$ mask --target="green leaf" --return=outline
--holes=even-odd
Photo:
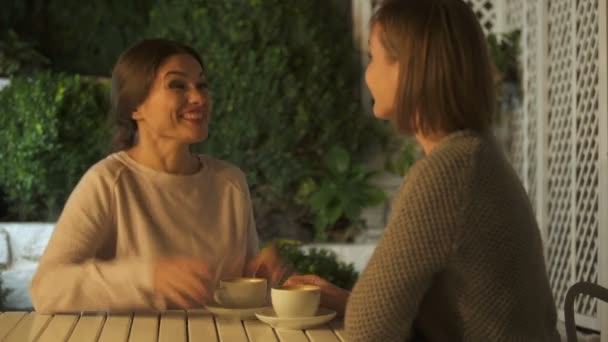
[[[334,195],[330,187],[325,186],[320,188],[320,189],[312,194],[310,200],[310,204],[312,209],[318,212],[324,210],[326,206],[330,203],[331,200]]]
[[[348,152],[344,149],[337,146],[333,146],[330,150],[328,155],[326,159],[326,163],[331,171],[337,174],[343,174],[349,169],[350,165],[350,156]]]
[[[380,189],[376,188],[370,188],[366,190],[367,204],[369,206],[375,206],[384,203],[387,199],[386,193]]]

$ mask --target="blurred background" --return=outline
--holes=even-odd
[[[422,155],[412,140],[397,135],[389,123],[374,120],[371,110],[372,100],[361,78],[367,62],[368,21],[378,0],[181,0],[97,1],[84,4],[74,0],[0,0],[0,263],[5,287],[12,290],[1,304],[11,308],[31,306],[26,288],[67,196],[87,168],[107,155],[110,131],[107,122],[110,71],[120,52],[144,37],[168,37],[192,45],[204,56],[215,108],[208,139],[193,149],[237,164],[248,177],[259,235],[265,243],[278,240],[284,253],[299,271],[318,273],[345,287],[351,287],[369,257],[390,213],[390,200],[410,166]],[[608,95],[606,1],[600,0],[468,0],[485,31],[495,69],[495,85],[498,96],[494,131],[530,196],[545,243],[547,264],[557,306],[561,311],[567,287],[580,279],[608,285],[608,254],[607,215]],[[577,324],[596,333],[608,324],[608,314],[601,325],[598,301],[583,296],[576,301]]]

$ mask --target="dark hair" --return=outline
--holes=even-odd
[[[400,64],[398,87],[395,102],[395,122],[400,131],[411,134],[417,131],[427,134],[441,131],[447,133],[463,129],[484,130],[490,126],[495,108],[495,94],[492,67],[483,31],[472,9],[462,0],[390,0],[382,2],[370,21],[370,28],[378,26],[381,30],[381,41],[391,58]]]
[[[112,71],[111,92],[111,112],[110,117],[113,130],[111,149],[114,152],[130,148],[135,142],[137,127],[136,123],[132,118],[132,114],[148,95],[159,68],[166,59],[172,56],[180,54],[188,54],[197,60],[206,74],[204,64],[200,55],[191,47],[181,43],[165,39],[146,39],[136,43],[121,54]]]

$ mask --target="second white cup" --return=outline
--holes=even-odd
[[[271,290],[271,299],[273,308],[278,317],[292,318],[295,317],[311,317],[316,315],[320,302],[320,296],[321,292],[319,286],[307,285],[290,285],[273,288]]]

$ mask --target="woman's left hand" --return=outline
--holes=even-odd
[[[350,295],[350,291],[343,289],[316,275],[312,274],[306,275],[295,275],[288,278],[283,285],[311,285],[318,286],[321,290],[321,305],[334,310],[338,313],[338,316],[343,316],[344,314],[347,302]]]
[[[272,244],[260,252],[257,257],[250,262],[247,266],[245,276],[262,277],[268,279],[270,286],[275,286],[283,279],[291,274],[291,270],[285,263],[279,255],[277,247],[273,244]]]

